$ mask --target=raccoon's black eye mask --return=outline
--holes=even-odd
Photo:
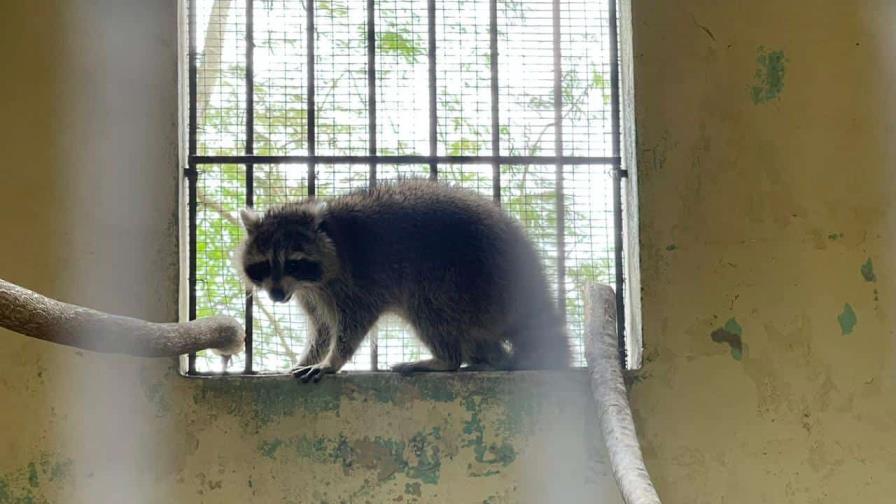
[[[271,272],[270,264],[266,261],[251,264],[245,268],[246,275],[254,282],[259,283],[269,276]]]
[[[284,273],[300,281],[320,281],[322,274],[321,268],[318,263],[303,259],[298,260],[287,260],[284,266]]]

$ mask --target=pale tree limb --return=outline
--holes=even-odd
[[[97,352],[123,354],[141,357],[176,356],[210,348],[220,355],[229,356],[243,351],[245,333],[240,323],[231,317],[218,316],[182,323],[153,323],[138,319],[113,315],[91,309],[54,300],[0,279],[0,327],[31,337],[60,344]]]
[[[215,85],[220,77],[222,70],[221,66],[223,50],[225,27],[231,10],[231,0],[216,0],[213,4],[206,31],[202,52],[202,60],[198,62],[197,81],[204,91],[199,94],[197,106],[197,115],[199,122],[203,121],[207,107]]]
[[[617,312],[614,290],[607,285],[591,283],[585,289],[585,315],[586,333],[585,352],[591,376],[591,386],[598,410],[600,428],[608,450],[610,462],[616,481],[624,500],[628,504],[660,504],[659,498],[644,464],[623,379],[617,337]]]

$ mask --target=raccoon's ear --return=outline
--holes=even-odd
[[[256,230],[260,222],[260,217],[255,211],[250,208],[245,208],[240,210],[240,218],[243,225],[247,232],[251,234]]]

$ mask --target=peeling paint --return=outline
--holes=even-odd
[[[267,458],[273,458],[277,451],[283,444],[283,440],[279,439],[271,439],[273,440],[263,441],[259,443],[258,451],[262,454],[261,455]]]
[[[31,487],[34,488],[38,487],[39,483],[39,478],[36,466],[33,462],[28,464],[28,482]]]
[[[761,45],[758,49],[757,61],[758,67],[754,75],[754,84],[751,90],[752,100],[754,104],[762,104],[777,99],[783,91],[787,60],[782,50],[772,51],[768,51]]]
[[[171,405],[167,393],[167,386],[162,382],[155,382],[143,385],[143,391],[146,398],[155,408],[157,416],[162,417],[167,416],[171,410]]]
[[[852,333],[857,323],[857,316],[852,306],[848,303],[846,303],[843,308],[842,312],[838,315],[837,320],[840,326],[842,335],[848,335]]]
[[[412,482],[414,483],[409,483],[405,484],[405,494],[418,497],[422,495],[420,483],[416,482]]]
[[[729,344],[731,356],[738,361],[742,360],[744,351],[744,345],[742,341],[742,328],[735,318],[730,318],[724,325],[711,333],[711,340],[717,343],[724,343]]]
[[[254,430],[267,425],[277,419],[302,411],[310,413],[337,412],[341,401],[343,381],[331,379],[312,386],[302,386],[290,380],[249,380],[238,378],[199,379],[201,383],[194,393],[193,400],[195,404],[230,414],[239,418],[244,429]]]
[[[454,385],[453,381],[445,380],[443,376],[430,375],[429,376],[415,377],[415,386],[420,392],[423,399],[439,402],[449,402],[456,400],[457,394],[453,387]]]
[[[30,462],[20,469],[0,474],[0,504],[32,504],[38,502],[50,502],[44,496],[45,492],[50,489],[47,485],[59,485],[67,483],[71,477],[72,459],[62,458],[43,453],[37,459]]]
[[[873,266],[872,259],[869,257],[866,261],[860,268],[860,271],[862,276],[866,282],[876,282],[876,275]]]
[[[292,453],[299,458],[321,464],[339,464],[345,476],[351,476],[358,470],[376,471],[377,481],[391,480],[396,474],[403,474],[407,477],[428,484],[437,484],[440,478],[442,454],[446,451],[440,428],[435,427],[429,430],[415,433],[409,439],[389,438],[378,436],[371,437],[367,436],[351,439],[343,435],[337,438],[323,437],[312,438],[303,435],[289,440],[273,439],[261,442],[258,449],[265,457],[273,459],[279,453]],[[284,452],[285,447],[292,447],[291,452]],[[285,460],[289,457],[284,454],[281,459]]]

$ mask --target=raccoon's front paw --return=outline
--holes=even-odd
[[[307,383],[311,381],[315,383],[319,382],[322,376],[325,374],[335,373],[335,369],[331,366],[322,364],[315,364],[317,365],[301,366],[294,368],[289,372],[296,378],[299,379],[303,383]]]

